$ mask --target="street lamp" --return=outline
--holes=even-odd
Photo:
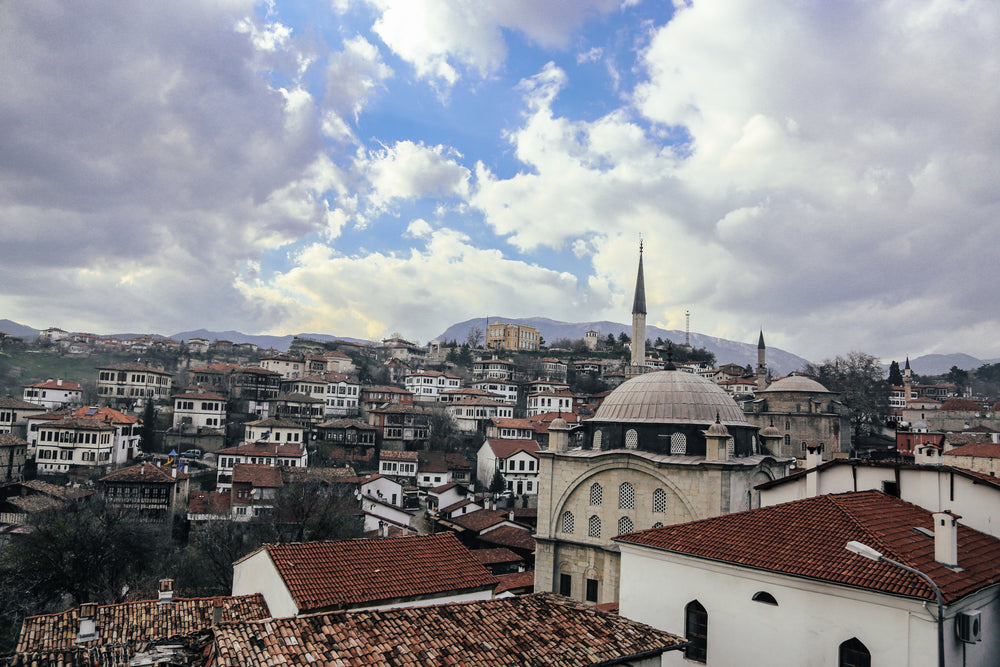
[[[943,623],[943,600],[940,590],[930,577],[922,572],[885,556],[873,548],[857,541],[852,540],[845,545],[846,549],[851,552],[877,562],[883,561],[916,575],[929,584],[936,596],[938,609],[937,618],[937,637],[938,667],[945,667]]]

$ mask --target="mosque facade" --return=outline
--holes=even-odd
[[[549,448],[540,452],[540,479],[536,552],[535,590],[560,593],[584,602],[602,603],[618,601],[620,557],[612,538],[623,533],[720,515],[760,506],[755,485],[784,476],[790,461],[768,454],[772,443],[765,442],[732,397],[710,380],[678,370],[668,363],[665,371],[639,372],[608,395],[593,417],[571,434],[569,426],[556,419],[550,428]],[[645,324],[645,296],[641,252],[633,311],[633,323]],[[645,333],[633,330],[633,366],[637,366],[636,347],[644,345]]]

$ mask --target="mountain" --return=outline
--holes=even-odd
[[[994,362],[987,360],[981,360],[966,354],[958,353],[954,354],[930,354],[910,359],[910,364],[912,371],[920,375],[943,375],[948,373],[953,366],[966,370],[974,370],[985,364]],[[902,368],[905,360],[897,360]]]
[[[317,333],[302,333],[294,335],[279,336],[265,335],[250,335],[235,331],[214,332],[203,329],[183,332],[172,335],[171,339],[182,342],[186,341],[192,338],[203,338],[210,341],[221,340],[227,340],[234,343],[252,343],[263,349],[273,349],[286,352],[295,338],[302,338],[322,342],[328,342],[338,340],[365,343],[369,342],[364,340]]]
[[[610,333],[617,338],[621,332],[631,335],[631,326],[607,321],[576,323],[567,323],[539,317],[527,318],[490,318],[490,319],[536,327],[548,345],[562,338],[573,340],[582,339],[586,331],[595,330],[604,338]],[[693,347],[706,349],[714,353],[719,364],[728,363],[757,366],[757,344],[732,341],[696,333],[690,333],[690,342]],[[806,365],[808,360],[780,349],[768,346],[766,361],[774,376],[785,375]],[[460,343],[466,341],[470,329],[477,328],[486,333],[486,318],[475,318],[451,326],[437,338],[442,342],[454,340]],[[646,325],[647,338],[654,341],[658,337],[676,344],[684,344],[685,332],[677,330],[668,330]]]
[[[32,341],[38,337],[40,331],[31,327],[17,323],[7,319],[0,319],[0,331],[14,337],[22,338],[26,341]]]

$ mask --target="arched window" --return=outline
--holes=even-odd
[[[790,420],[787,418],[786,417],[785,424],[785,431],[790,430]]]
[[[735,441],[733,437],[729,437],[727,441],[727,454],[728,458],[733,458],[735,455]]]
[[[601,430],[596,430],[593,436],[592,448],[598,451],[601,447],[601,445],[603,438],[603,434]]]
[[[595,506],[599,506],[602,504],[603,496],[603,490],[601,484],[594,482],[590,488],[590,505]]]
[[[634,497],[635,499],[634,487],[628,482],[623,482],[619,488],[619,508],[624,509],[630,509],[634,508]]]
[[[690,643],[685,650],[685,657],[690,660],[703,663],[707,661],[707,643],[708,615],[706,609],[696,600],[688,603],[685,608],[685,637]]]
[[[638,437],[636,429],[630,429],[626,432],[625,443],[625,447],[628,449],[636,449],[638,442]]]
[[[572,512],[567,511],[562,514],[562,525],[561,529],[563,533],[574,533],[574,516]]]
[[[784,438],[784,444],[786,448],[791,446],[790,445],[790,435],[785,433]]]
[[[658,488],[653,491],[652,506],[653,513],[665,513],[667,502],[666,497],[666,493],[663,488]]]
[[[661,522],[657,522],[651,527],[655,528],[659,528],[663,527],[664,524]]]
[[[839,658],[838,663],[839,667],[871,667],[871,654],[865,645],[856,638],[852,638],[839,645]]]
[[[682,433],[672,433],[670,440],[670,453],[673,455],[686,455],[686,436]]]
[[[593,514],[588,521],[588,537],[601,537],[601,521],[599,517]]]
[[[767,592],[763,591],[759,591],[753,595],[752,600],[763,603],[772,605],[777,606],[778,604],[776,600],[773,595]]]
[[[622,534],[629,533],[634,531],[634,524],[631,518],[627,517],[621,517],[618,522],[618,534]]]

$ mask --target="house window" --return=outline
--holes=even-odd
[[[593,514],[588,521],[588,537],[600,537],[601,531],[601,521],[599,517]]]
[[[602,499],[603,493],[602,486],[598,483],[593,483],[590,488],[590,500],[589,504],[593,506],[600,506],[602,503]]]
[[[673,455],[686,455],[686,436],[682,433],[672,433],[670,440],[670,453]]]
[[[619,509],[630,509],[634,508],[634,487],[628,482],[623,482],[619,488]]]
[[[598,600],[598,581],[595,579],[588,579],[586,581],[586,601],[596,603]]]
[[[564,533],[574,533],[574,516],[571,512],[567,511],[562,514],[562,522],[561,531]]]
[[[666,492],[661,488],[654,489],[653,495],[652,508],[654,513],[664,513],[666,510]]]
[[[559,593],[564,596],[569,597],[571,596],[572,588],[572,579],[570,574],[562,573],[560,577]]]
[[[690,660],[703,663],[707,662],[707,635],[708,619],[707,610],[696,600],[689,603],[685,609],[685,637],[690,643],[685,650],[685,657]]]
[[[785,431],[790,430],[790,420],[786,418],[785,423]]]
[[[634,529],[634,524],[631,518],[627,517],[621,517],[618,522],[618,534],[623,534],[632,532]]]
[[[838,663],[839,667],[870,667],[871,663],[871,654],[864,644],[856,638],[852,638],[840,644],[839,651],[839,659]]]
[[[753,595],[752,600],[758,602],[771,605],[778,606],[777,602],[773,595],[767,592],[763,591],[759,591]]]

